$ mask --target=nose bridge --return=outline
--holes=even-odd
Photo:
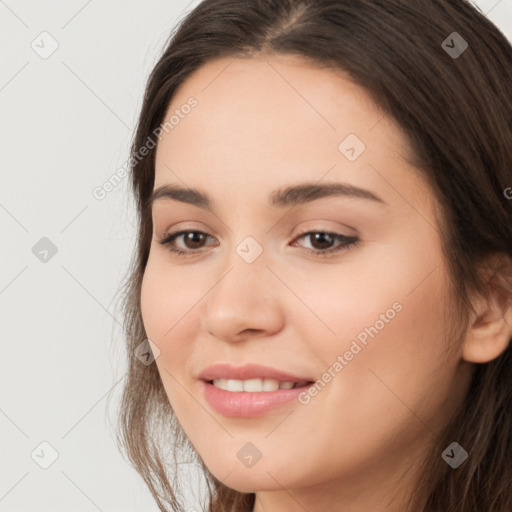
[[[226,260],[222,276],[210,294],[212,299],[219,303],[226,301],[229,308],[236,310],[237,305],[244,308],[251,307],[254,311],[261,302],[268,302],[269,288],[269,279],[272,275],[267,268],[266,256],[262,247],[254,240],[244,240],[234,247],[230,256]]]
[[[247,237],[235,246],[231,255],[226,260],[218,280],[211,290],[206,299],[207,305],[203,318],[203,328],[212,335],[227,340],[238,339],[240,333],[245,330],[253,330],[269,332],[279,330],[282,319],[278,297],[278,289],[272,281],[276,279],[266,266],[268,262],[262,245],[252,237]]]

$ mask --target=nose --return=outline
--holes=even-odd
[[[206,299],[206,309],[201,316],[202,330],[210,335],[228,342],[235,343],[251,338],[267,337],[277,333],[284,327],[284,315],[280,298],[282,284],[266,266],[264,258],[262,257],[249,264],[240,258],[231,258],[229,268],[225,271],[207,295]]]

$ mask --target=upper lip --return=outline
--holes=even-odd
[[[247,380],[257,378],[266,379],[274,379],[283,382],[309,382],[314,380],[310,378],[298,376],[270,367],[254,364],[250,364],[240,367],[236,367],[226,363],[213,365],[206,368],[199,374],[198,378],[205,381],[211,381],[215,379]]]

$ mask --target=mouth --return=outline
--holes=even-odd
[[[206,380],[201,381],[203,386],[203,397],[212,409],[226,417],[241,418],[252,418],[264,415],[278,408],[295,404],[295,408],[301,404],[299,397],[315,382],[311,381],[280,381],[273,379],[250,379],[246,380],[220,379]]]
[[[253,364],[237,367],[227,363],[221,363],[206,368],[197,376],[203,387],[203,396],[212,409],[221,414],[229,417],[248,418],[263,415],[272,410],[294,402],[299,405],[298,396],[316,381],[304,376],[300,376],[267,366]]]

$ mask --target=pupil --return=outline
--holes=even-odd
[[[194,240],[194,239],[197,235],[200,239],[202,236],[202,234],[197,232],[192,232],[187,234],[186,240],[191,242],[193,243],[197,243],[197,240]],[[194,248],[198,248],[196,247],[191,247]],[[200,241],[199,242],[200,244]]]
[[[325,237],[329,237],[330,235],[326,233],[315,233],[314,236],[314,241],[320,240],[321,243],[323,239],[324,243],[325,241]],[[320,248],[326,248],[325,246],[320,246]],[[327,242],[329,246],[331,245],[329,244],[331,243]],[[315,245],[313,242],[313,246]],[[326,247],[328,248],[330,247]]]

